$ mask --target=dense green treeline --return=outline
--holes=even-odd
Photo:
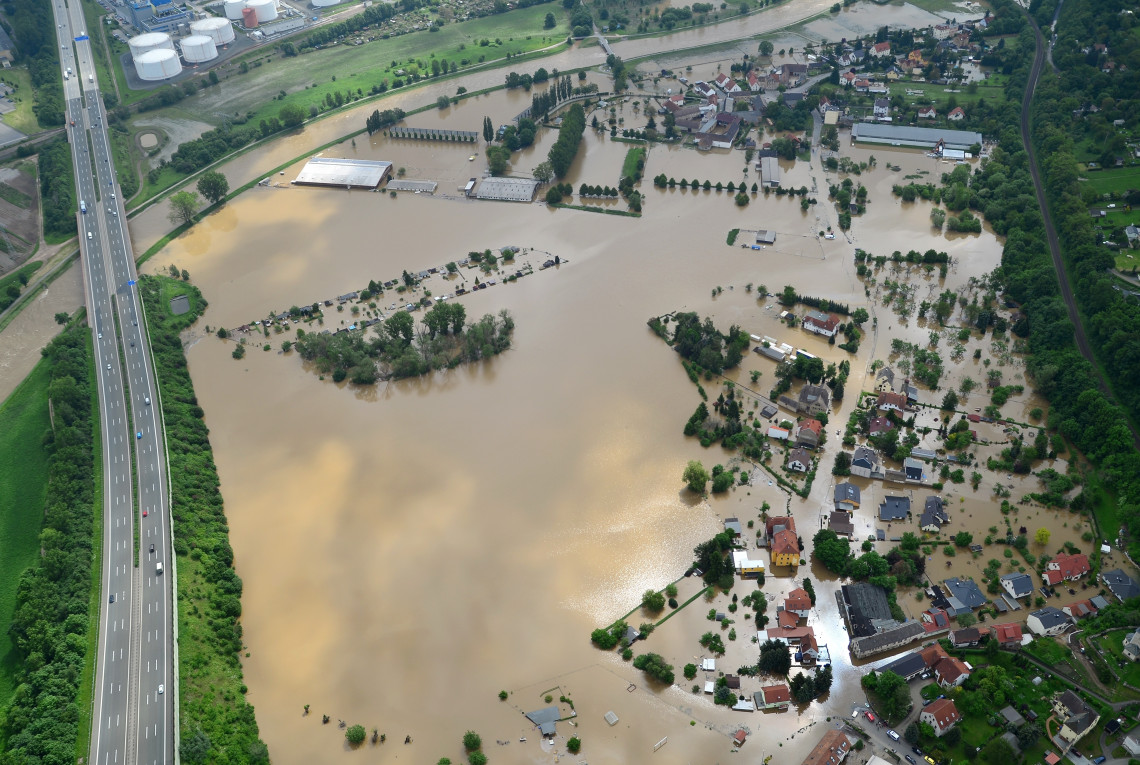
[[[556,177],[561,178],[566,175],[578,151],[586,123],[584,111],[581,104],[575,103],[570,106],[563,118],[558,138],[549,151],[548,157]]]
[[[42,350],[50,366],[48,393],[53,409],[53,427],[44,432],[40,443],[29,448],[45,448],[48,454],[48,475],[38,564],[21,574],[17,591],[16,608],[9,633],[15,643],[21,664],[16,692],[0,723],[0,763],[42,763],[46,765],[70,765],[75,762],[80,714],[77,699],[88,647],[88,622],[98,615],[90,613],[93,557],[94,477],[94,381],[88,329],[73,324]]]
[[[78,206],[75,197],[74,177],[70,144],[59,139],[41,147],[38,154],[38,170],[40,183],[41,205],[45,238],[61,241],[78,233],[75,216]]]
[[[59,60],[55,34],[56,27],[51,5],[40,0],[11,0],[6,5],[6,19],[10,24],[21,61],[27,64],[35,91],[35,104],[33,109],[41,126],[45,128],[64,124],[65,109]]]
[[[228,528],[203,410],[198,405],[178,332],[194,322],[207,305],[197,288],[166,277],[141,276],[138,285],[146,307],[149,334],[159,383],[170,465],[174,541],[178,580],[181,759],[183,763],[268,763],[268,749],[260,739],[253,708],[246,700],[239,654],[243,647],[240,621],[242,583],[233,568],[233,552],[228,539]],[[193,310],[176,318],[168,311],[167,300],[177,294],[189,294]]]
[[[1111,272],[1113,253],[1101,243],[1109,232],[1097,232],[1087,209],[1099,196],[1079,186],[1078,156],[1092,154],[1108,165],[1131,159],[1115,120],[1124,120],[1124,127],[1134,131],[1140,124],[1136,95],[1140,90],[1140,23],[1121,0],[1107,0],[1092,4],[1070,3],[1062,7],[1053,59],[1060,71],[1059,77],[1043,77],[1033,104],[1033,140],[1042,171],[1051,212],[1088,339],[1118,399],[1135,421],[1140,415],[1140,303],[1119,290]],[[1101,470],[1107,485],[1117,495],[1118,515],[1131,532],[1133,554],[1140,552],[1140,461],[1120,407],[1097,389],[1091,369],[1072,347],[1072,329],[1054,292],[1049,294],[1033,279],[1022,279],[1018,299],[1028,301],[1029,337],[1034,356],[1029,367],[1036,385],[1052,402],[1049,423],[1088,455]],[[1022,253],[1023,261],[1045,262],[1044,250],[1039,254]],[[1114,535],[1117,529],[1101,529],[1105,535]],[[1082,496],[1074,505],[1083,508]]]

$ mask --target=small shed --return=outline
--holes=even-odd
[[[619,721],[619,718],[612,710],[607,712],[604,716],[604,718],[608,725],[613,726]]]
[[[701,667],[703,671],[716,671],[716,662],[714,658],[704,658],[702,661],[702,667]]]
[[[742,746],[745,742],[747,737],[747,732],[742,729],[736,732],[733,736],[733,741],[734,745],[738,747]]]

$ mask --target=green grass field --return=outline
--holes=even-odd
[[[36,133],[42,130],[33,110],[34,102],[33,90],[30,75],[26,68],[20,67],[14,67],[4,70],[0,76],[0,80],[16,87],[16,91],[11,96],[16,105],[16,109],[3,116],[3,122],[13,128],[29,135]]]
[[[1083,182],[1095,189],[1101,194],[1122,193],[1135,189],[1140,189],[1140,167],[1126,167],[1101,170],[1085,170],[1084,176],[1087,180]]]
[[[42,360],[0,408],[0,499],[0,539],[4,540],[0,547],[0,707],[7,705],[14,690],[14,676],[19,664],[8,631],[14,611],[16,589],[20,574],[36,560],[43,516],[47,474],[47,454],[41,447],[42,436],[50,426],[48,410],[47,385],[49,377],[48,362]]]
[[[1136,687],[1140,687],[1140,663],[1134,662],[1124,658],[1122,646],[1124,638],[1130,634],[1131,630],[1119,630],[1104,635],[1096,639],[1097,645],[1125,682]],[[1123,668],[1116,662],[1123,662]]]
[[[928,83],[900,82],[891,87],[893,92],[903,92],[907,104],[913,104],[919,101],[934,100],[938,105],[940,113],[948,110],[945,106],[951,97],[955,98],[958,105],[966,109],[972,104],[983,98],[989,101],[999,101],[1004,100],[1005,96],[1003,88],[999,86],[979,83],[973,93],[968,92],[967,88],[953,88],[957,92],[947,93],[947,86]],[[919,91],[923,92],[922,97],[909,95],[907,91]]]
[[[21,275],[25,275],[29,278],[44,265],[42,261],[35,261],[37,262],[28,263],[22,266],[18,269],[0,278],[0,294],[4,293],[10,284],[17,283]]]

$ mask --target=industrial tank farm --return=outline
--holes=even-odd
[[[129,39],[128,43],[132,57],[136,62],[140,56],[150,51],[163,49],[173,51],[174,46],[170,36],[164,33],[154,32],[156,33],[146,33],[137,35]]]
[[[258,24],[262,24],[274,20],[278,17],[278,13],[275,0],[248,0],[247,8],[255,11],[256,17]]]
[[[191,22],[190,27],[191,33],[196,36],[201,35],[211,38],[215,46],[222,46],[234,41],[235,37],[233,28],[231,23],[225,19],[217,17],[213,17]],[[240,8],[238,15],[240,19]]]
[[[211,37],[204,35],[193,35],[183,39],[180,43],[183,58],[189,64],[203,63],[217,58],[217,49],[214,41]]]
[[[178,55],[171,49],[161,48],[147,51],[135,57],[134,61],[139,78],[145,81],[160,81],[178,75],[182,70]]]

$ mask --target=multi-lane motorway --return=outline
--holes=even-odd
[[[153,765],[174,761],[172,588],[168,568],[171,555],[167,475],[156,384],[135,281],[137,277],[123,206],[115,176],[105,114],[81,6],[78,1],[53,0],[67,112],[66,117],[81,210],[78,216],[88,318],[94,337],[103,453],[103,509],[102,602],[94,695],[90,763],[94,765]]]

